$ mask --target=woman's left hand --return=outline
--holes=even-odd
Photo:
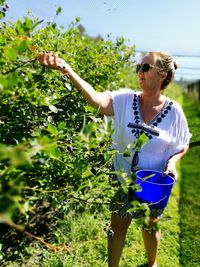
[[[168,160],[166,164],[165,170],[164,170],[163,174],[164,176],[169,175],[176,179],[177,179],[176,163],[176,162],[172,160]]]

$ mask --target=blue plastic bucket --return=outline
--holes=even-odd
[[[136,184],[140,186],[141,188],[141,192],[140,190],[135,192],[136,197],[141,203],[145,203],[144,202],[148,204],[150,208],[157,209],[161,209],[165,208],[168,202],[169,197],[171,193],[172,188],[175,182],[174,178],[168,175],[167,176],[163,176],[162,172],[160,172],[153,170],[141,170],[136,172],[137,177],[136,180]]]

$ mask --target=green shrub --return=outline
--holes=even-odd
[[[119,38],[115,41],[105,40],[100,37],[95,39],[83,34],[78,26],[80,22],[79,17],[72,22],[66,30],[57,26],[55,21],[49,22],[41,27],[43,21],[30,15],[14,22],[1,22],[0,51],[1,55],[0,62],[1,71],[0,76],[0,166],[0,223],[4,223],[9,227],[1,230],[1,238],[7,233],[18,238],[18,234],[12,232],[11,227],[21,231],[27,230],[36,235],[44,235],[43,228],[37,226],[43,213],[43,221],[51,222],[47,229],[53,241],[53,225],[55,225],[55,216],[61,217],[74,205],[78,205],[77,199],[100,202],[107,202],[112,193],[108,181],[108,176],[114,152],[110,148],[111,123],[92,108],[88,107],[66,76],[54,71],[40,66],[36,59],[37,53],[43,50],[58,52],[83,78],[94,86],[99,91],[115,89],[126,84],[126,79],[129,87],[136,87],[136,81],[133,75],[133,69],[131,61],[134,51],[134,46],[130,47],[126,45],[124,38]],[[9,243],[2,242],[2,256],[9,258],[20,257],[13,246],[8,254]],[[60,7],[56,11],[56,17],[61,11]],[[79,209],[84,209],[82,203]]]

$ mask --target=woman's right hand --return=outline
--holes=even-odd
[[[48,52],[42,52],[37,55],[37,58],[40,63],[40,64],[44,66],[52,69],[64,71],[70,68],[68,64],[61,58],[58,57],[58,53],[53,54],[52,52],[46,53]]]

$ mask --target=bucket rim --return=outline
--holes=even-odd
[[[174,185],[175,181],[176,181],[175,178],[169,175],[165,175],[169,177],[173,180],[173,182],[166,184],[157,183],[149,181],[148,180],[147,178],[145,181],[143,181],[144,182],[157,185],[165,186]],[[136,171],[136,175],[137,174],[142,171],[148,171],[155,172],[155,174],[157,173],[162,174],[162,172],[154,170],[148,169],[142,169],[144,170],[140,170]],[[137,179],[141,180],[141,182],[142,182],[142,178],[141,178],[137,176]]]

